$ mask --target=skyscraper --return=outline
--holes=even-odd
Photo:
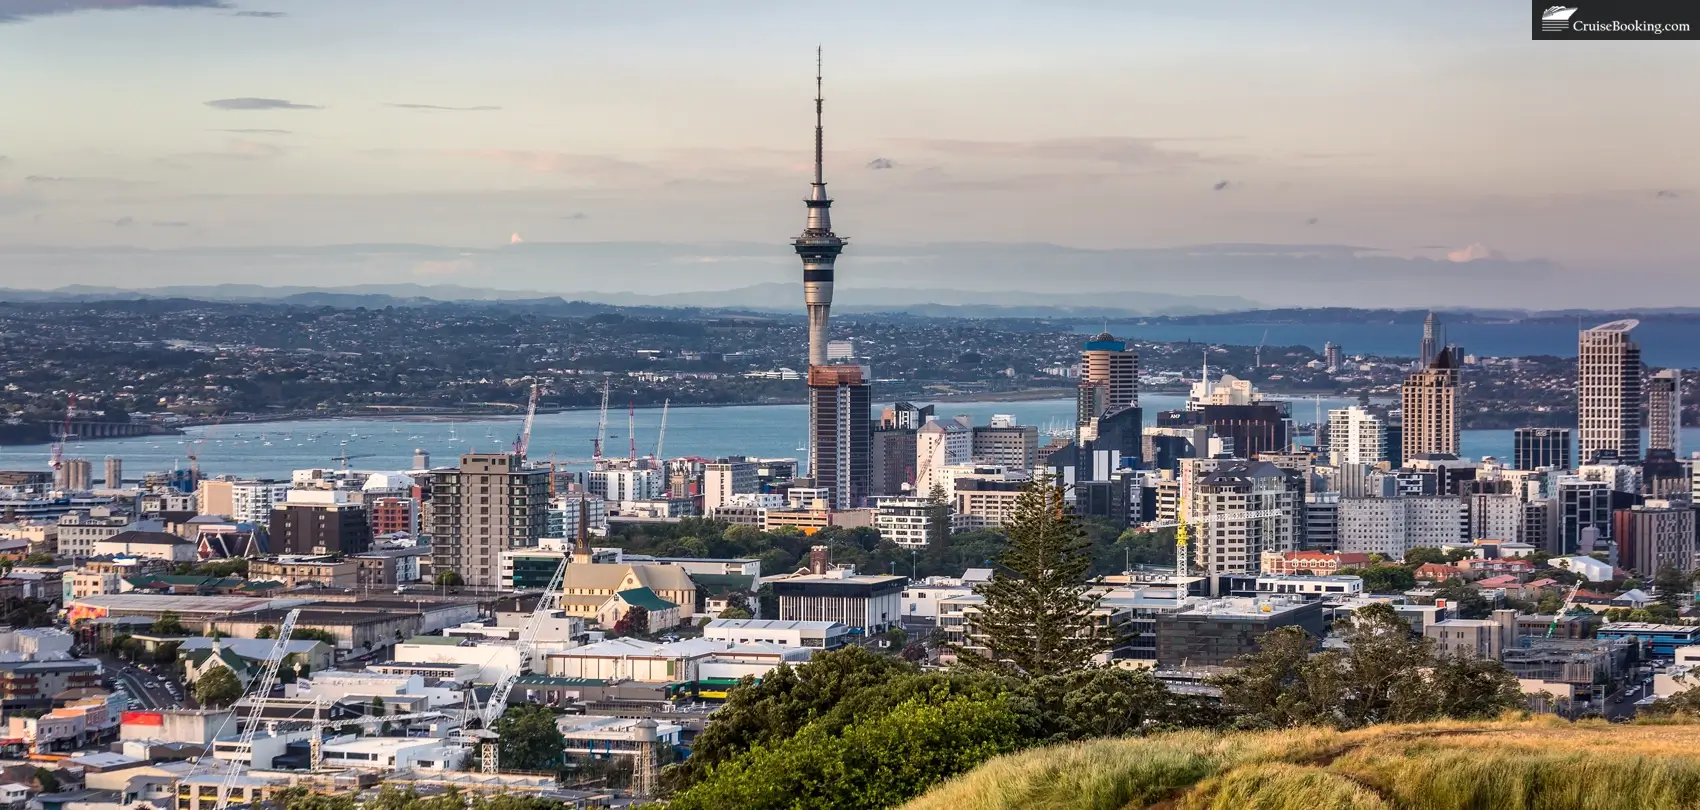
[[[1608,323],[1580,333],[1578,371],[1578,461],[1589,464],[1602,451],[1616,454],[1621,462],[1630,463],[1640,459],[1641,358],[1639,346],[1630,339],[1630,332],[1638,325],[1638,321],[1630,319]]]
[[[1648,450],[1668,450],[1680,456],[1681,402],[1681,372],[1676,369],[1665,369],[1649,378],[1647,396],[1648,418]]]
[[[512,549],[535,547],[547,526],[549,502],[547,468],[528,468],[519,453],[469,453],[460,455],[458,467],[432,470],[432,497],[430,505],[431,549],[436,571],[451,570],[459,573],[467,585],[486,587],[501,584],[501,554]]]
[[[1460,435],[1457,414],[1458,364],[1450,348],[1441,348],[1428,365],[1409,376],[1402,387],[1402,459],[1407,462],[1419,455],[1442,454],[1458,456]]]
[[[807,216],[805,231],[791,242],[802,262],[805,300],[809,333],[809,366],[827,366],[828,318],[833,295],[834,269],[835,260],[844,248],[845,240],[833,234],[830,216],[831,199],[827,195],[823,173],[823,100],[821,92],[820,52],[817,48],[817,95],[815,101],[817,121],[814,144],[814,177],[810,195],[805,201]]]
[[[1336,371],[1343,365],[1343,351],[1342,347],[1331,342],[1326,342],[1323,353],[1324,357],[1323,361],[1327,370],[1331,372]]]
[[[1127,344],[1104,332],[1093,337],[1083,345],[1077,400],[1077,427],[1087,425],[1092,419],[1129,407],[1138,405],[1138,391],[1139,375],[1137,351],[1128,348]]]
[[[1532,470],[1548,467],[1566,470],[1571,468],[1571,430],[1563,428],[1543,428],[1523,427],[1514,430],[1513,468],[1520,470]]]
[[[870,418],[871,394],[866,372],[859,365],[829,365],[827,357],[828,318],[832,298],[834,265],[846,242],[832,232],[830,217],[831,200],[826,193],[823,169],[823,129],[820,57],[817,49],[817,92],[815,103],[814,180],[810,197],[804,201],[808,211],[805,230],[792,243],[803,264],[805,301],[809,326],[809,471],[817,486],[830,489],[833,509],[846,509],[858,504],[869,494],[872,422]]]
[[[1384,421],[1358,405],[1347,408],[1331,410],[1328,417],[1329,449],[1335,464],[1372,465],[1387,459],[1387,433]]]
[[[1425,319],[1419,357],[1419,369],[1427,369],[1438,354],[1443,342],[1440,324],[1436,314],[1430,311]]]

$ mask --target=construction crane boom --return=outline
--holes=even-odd
[[[239,755],[245,750],[249,756],[249,766],[252,767],[253,740],[263,715],[267,700],[278,679],[278,671],[287,653],[287,646],[300,613],[300,609],[294,609],[287,614],[279,630],[262,672],[251,682],[250,713],[248,723],[241,733],[234,753]],[[230,804],[231,794],[242,771],[233,761],[226,775],[218,796],[217,810],[226,810]]]
[[[606,438],[610,391],[610,379],[605,376],[603,386],[597,431],[597,435],[593,441],[593,459],[602,459]]]
[[[524,457],[528,451],[539,395],[539,385],[534,382],[531,388],[527,410],[521,434],[515,441],[515,452]]]
[[[1580,591],[1584,580],[1580,579],[1572,586],[1563,604],[1555,615],[1546,632],[1546,638],[1552,638],[1555,633],[1562,618],[1570,613],[1574,606],[1575,599]],[[1557,565],[1565,570],[1569,569],[1568,562],[1560,560]]]
[[[664,399],[663,408],[655,452],[655,456],[658,463],[662,462],[664,458],[663,451],[670,403],[670,399]]]
[[[536,640],[544,619],[560,604],[562,583],[570,558],[564,555],[549,583],[540,596],[530,617],[522,628],[516,645],[519,653],[517,667],[494,687],[480,718],[485,740],[482,770],[486,773],[499,773],[496,739],[492,732],[496,722],[506,710],[508,698],[520,678],[527,674],[533,660]]]
[[[58,472],[63,465],[63,447],[70,435],[72,416],[76,406],[77,398],[75,394],[68,395],[65,416],[57,436],[51,446],[50,463],[52,470]]]
[[[1189,555],[1190,540],[1188,527],[1192,525],[1242,521],[1278,517],[1288,514],[1288,510],[1278,509],[1250,511],[1230,511],[1209,514],[1196,519],[1157,521],[1142,524],[1138,527],[1143,530],[1152,531],[1167,528],[1176,528],[1177,563],[1176,568],[1177,576],[1183,577],[1188,576],[1190,560]],[[1180,507],[1180,513],[1185,515],[1186,507],[1184,501]]]
[[[635,464],[637,457],[637,451],[635,431],[635,401],[629,401],[628,406],[628,427],[629,449],[629,461]]]

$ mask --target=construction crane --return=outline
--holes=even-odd
[[[670,399],[664,399],[664,403],[658,435],[655,453],[655,457],[658,463],[664,460],[663,450],[670,403]]]
[[[498,753],[499,742],[493,726],[506,710],[508,698],[517,682],[530,669],[537,636],[544,620],[560,604],[562,583],[570,558],[564,555],[549,583],[540,596],[532,614],[522,628],[517,642],[518,662],[516,668],[494,687],[481,716],[482,760],[482,773],[499,773]]]
[[[342,469],[347,470],[349,460],[364,458],[373,457],[377,454],[370,453],[352,454],[347,453],[348,448],[348,444],[347,440],[341,440],[339,444],[341,451],[338,455],[332,457],[328,460],[339,462]]]
[[[528,450],[539,396],[540,386],[534,382],[531,388],[527,410],[523,425],[522,431],[514,443],[514,451],[523,458]]]
[[[1187,577],[1189,570],[1189,526],[1193,525],[1244,521],[1276,517],[1288,514],[1288,510],[1273,509],[1252,511],[1231,511],[1210,514],[1194,519],[1159,521],[1141,524],[1140,529],[1150,531],[1168,528],[1176,528],[1177,563],[1176,572],[1178,577]],[[1183,501],[1178,512],[1184,515],[1187,507]]]
[[[325,732],[331,729],[349,726],[370,727],[396,722],[410,722],[414,720],[447,718],[445,712],[421,712],[390,715],[372,715],[330,720],[320,718],[324,703],[324,699],[320,697],[315,699],[314,708],[314,717],[310,720],[287,720],[282,723],[309,722],[313,731],[310,741],[310,770],[317,771],[323,766],[323,739]]]
[[[50,465],[55,474],[61,469],[63,462],[63,450],[65,442],[71,435],[71,419],[76,406],[77,398],[75,394],[68,395],[65,417],[51,447],[50,456]]]
[[[610,378],[605,376],[603,385],[599,418],[598,422],[597,435],[593,440],[593,460],[600,460],[603,456],[603,452],[605,444],[608,415],[610,388]]]
[[[1266,328],[1263,333],[1262,337],[1259,344],[1254,351],[1254,367],[1262,368],[1261,357],[1261,353],[1267,341],[1268,334],[1269,330]]]
[[[194,442],[190,444],[186,453],[190,463],[191,481],[198,481],[200,477],[198,465],[200,454],[206,442],[222,424],[228,413],[221,413],[213,424]]]
[[[1583,580],[1579,578],[1577,582],[1572,586],[1564,602],[1547,629],[1545,637],[1549,639],[1553,637],[1561,620],[1573,609],[1575,600],[1582,587]],[[1568,571],[1569,562],[1561,560],[1556,564],[1563,569]]]
[[[300,612],[298,608],[287,613],[262,671],[251,681],[249,694],[251,710],[248,725],[242,730],[232,754],[240,756],[245,750],[249,757],[250,769],[252,765],[253,740],[264,711],[267,700],[278,679],[278,670],[286,655],[287,646]],[[227,810],[237,781],[244,770],[232,761],[219,790],[216,810]],[[217,743],[212,743],[203,759],[211,754],[211,748]],[[191,770],[191,777],[202,761],[198,760],[195,768]],[[235,716],[234,711],[226,718],[225,723]]]

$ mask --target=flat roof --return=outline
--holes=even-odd
[[[847,633],[848,627],[839,622],[765,619],[715,619],[706,624],[704,628],[720,628],[754,630],[811,630],[826,631],[836,627],[844,628]]]
[[[181,613],[237,613],[269,608],[280,608],[306,604],[310,600],[290,598],[261,598],[245,596],[215,596],[125,593],[88,596],[72,600],[73,604],[116,610],[171,611]]]
[[[1693,634],[1700,633],[1700,626],[1684,625],[1671,625],[1641,622],[1616,622],[1600,627],[1597,632],[1603,633],[1615,631],[1620,632],[1687,634]]]

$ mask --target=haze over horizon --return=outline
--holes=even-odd
[[[1245,5],[1207,2],[1133,7],[1104,3],[825,6],[756,2],[710,8],[673,2],[569,7],[528,1],[492,8],[444,2],[219,2],[215,0],[0,0],[0,87],[20,110],[0,137],[0,287],[158,286],[228,282],[320,286],[415,283],[548,291],[722,290],[798,278],[786,240],[801,227],[811,142],[814,45],[826,48],[826,171],[838,230],[853,240],[839,264],[839,286],[1233,295],[1274,306],[1680,306],[1700,301],[1700,247],[1688,236],[1700,183],[1689,145],[1700,119],[1678,84],[1700,66],[1690,49],[1637,42],[1529,42],[1527,8],[1463,3]]]

